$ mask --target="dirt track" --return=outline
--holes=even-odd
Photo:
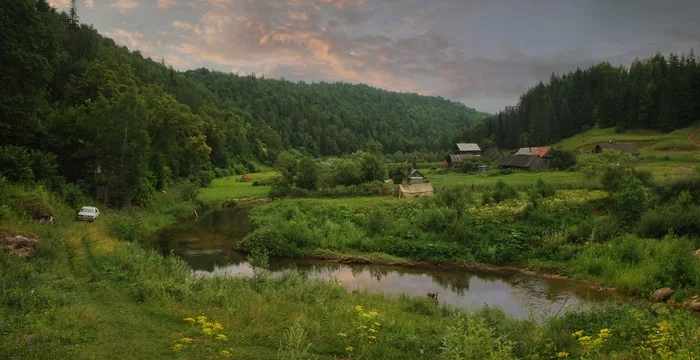
[[[696,140],[695,138],[700,132],[700,128],[698,129],[689,135],[688,140],[693,144],[697,146],[700,146],[700,140]]]

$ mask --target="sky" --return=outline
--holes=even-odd
[[[400,0],[76,0],[81,23],[93,25],[100,33],[131,49],[181,70],[201,68],[294,81],[363,83],[389,90],[439,96],[460,102],[481,111],[494,113],[517,103],[520,95],[540,81],[547,82],[552,72],[560,74],[603,61],[627,67],[636,58],[640,59],[656,54],[683,53],[700,48],[700,1],[616,0]],[[48,0],[58,10],[67,10],[71,0]]]

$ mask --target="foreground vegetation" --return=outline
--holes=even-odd
[[[546,321],[511,319],[498,309],[485,308],[471,313],[434,305],[431,299],[363,293],[352,294],[337,282],[307,280],[293,271],[273,279],[265,269],[266,256],[257,254],[255,274],[252,278],[195,278],[186,264],[174,256],[166,257],[138,246],[131,230],[163,225],[190,210],[183,189],[172,189],[148,209],[132,212],[108,210],[93,224],[72,221],[73,210],[52,193],[35,188],[4,185],[8,200],[2,209],[2,234],[32,232],[41,238],[33,254],[26,259],[0,251],[0,353],[9,359],[80,358],[248,358],[263,359],[340,358],[391,359],[423,357],[452,359],[565,358],[690,358],[700,351],[700,327],[694,314],[669,308],[643,309],[621,306],[562,314]],[[15,200],[39,191],[43,205],[52,207],[57,217],[54,225],[38,224],[18,209]],[[259,208],[262,212],[293,207],[323,207],[337,200],[306,199],[297,204],[289,200]],[[377,203],[354,197],[340,208],[349,212],[336,218],[360,216],[349,213]],[[398,207],[401,211],[430,206],[425,202],[403,202]],[[168,213],[168,209],[180,207],[181,213]],[[333,229],[329,219],[322,229]]]

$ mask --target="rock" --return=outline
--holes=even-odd
[[[37,239],[27,237],[20,235],[14,236],[7,236],[3,238],[0,238],[0,251],[5,251],[10,254],[14,254],[22,257],[26,257],[32,253],[37,242]]]
[[[700,311],[700,300],[698,300],[698,296],[696,295],[689,301],[688,301],[683,305],[689,309],[695,311]]]
[[[651,295],[652,300],[657,301],[664,301],[668,300],[675,291],[670,288],[661,288],[657,290]]]

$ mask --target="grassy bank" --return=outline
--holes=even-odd
[[[700,259],[692,255],[700,245],[696,223],[700,223],[700,211],[693,199],[679,200],[661,190],[649,196],[657,199],[636,221],[626,219],[627,210],[619,207],[606,191],[560,190],[554,195],[543,198],[524,194],[505,184],[512,191],[508,198],[498,201],[508,191],[495,189],[472,193],[469,187],[446,187],[433,199],[400,199],[381,197],[330,199],[286,199],[255,208],[250,215],[254,232],[241,243],[244,249],[250,251],[266,251],[275,256],[309,256],[326,250],[349,256],[385,254],[409,260],[443,263],[478,263],[492,265],[514,265],[541,271],[558,273],[579,279],[596,281],[606,286],[646,296],[658,288],[669,286],[679,291],[676,296],[681,299],[697,294],[700,289]],[[659,196],[670,196],[666,201]]]

